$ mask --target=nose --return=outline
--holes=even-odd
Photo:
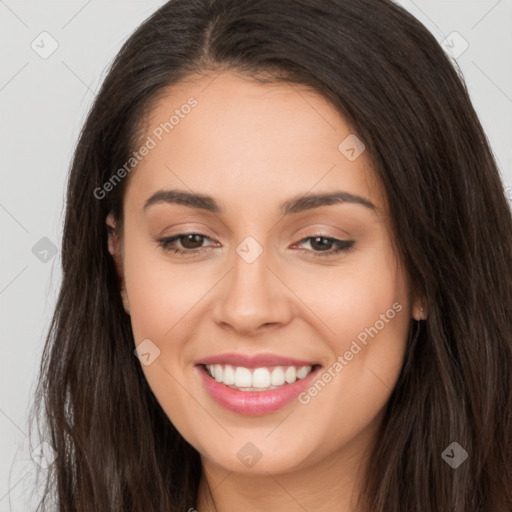
[[[256,334],[262,330],[272,327],[281,327],[291,321],[293,313],[293,294],[287,286],[286,280],[275,269],[268,255],[264,249],[262,253],[255,261],[249,262],[235,252],[233,259],[233,267],[219,285],[213,312],[213,317],[216,323],[224,328],[230,328],[241,334],[247,335]]]

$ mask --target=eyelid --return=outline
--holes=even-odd
[[[296,246],[317,238],[323,238],[330,241],[328,242],[336,248],[323,251],[319,251],[304,249],[297,249],[297,250],[314,258],[321,257],[328,258],[329,256],[334,257],[338,256],[343,253],[349,252],[355,246],[355,241],[342,239],[321,233],[314,233],[302,237],[291,246]],[[171,246],[182,238],[191,235],[196,235],[205,240],[209,240],[219,244],[209,236],[197,231],[190,231],[188,232],[181,232],[170,236],[157,238],[158,245],[166,252],[170,252],[183,257],[192,257],[202,252],[208,252],[215,247],[209,246],[203,246],[192,249],[183,249]]]
[[[334,238],[345,237],[352,240],[353,236],[349,232],[341,229],[333,225],[329,225],[326,228],[326,224],[320,224],[312,224],[294,231],[291,235],[293,237],[301,236],[301,238],[312,236],[324,236],[330,238]],[[304,232],[303,236],[299,235]]]
[[[174,234],[166,236],[158,237],[154,240],[161,245],[173,243],[180,240],[180,239],[190,235],[196,235],[202,238],[202,239],[211,241],[217,243],[213,238],[199,231],[192,231],[188,232],[181,232]],[[184,251],[191,253],[201,250],[209,248],[208,246],[204,246],[194,249],[184,249]]]

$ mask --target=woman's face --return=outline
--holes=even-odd
[[[229,72],[173,86],[152,112],[141,143],[147,148],[129,179],[124,201],[124,231],[117,261],[124,280],[123,298],[132,323],[135,342],[147,381],[166,414],[185,439],[201,453],[204,462],[235,472],[282,473],[357,454],[371,441],[401,369],[411,316],[417,312],[403,269],[392,248],[386,199],[371,170],[369,157],[337,111],[319,95],[295,84],[264,85],[252,83]],[[207,375],[207,362],[214,377]],[[327,199],[337,193],[341,199]],[[158,242],[168,238],[166,247]]]

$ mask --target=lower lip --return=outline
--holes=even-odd
[[[197,367],[206,388],[210,395],[218,404],[231,411],[240,414],[256,416],[274,412],[282,408],[296,398],[303,391],[308,387],[321,367],[316,368],[304,378],[269,391],[242,391],[234,389],[216,381],[208,375],[203,365],[198,365]]]

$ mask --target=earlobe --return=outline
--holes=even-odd
[[[117,232],[116,223],[111,213],[106,217],[106,222],[108,234],[108,249],[114,260],[119,273],[120,269],[122,273],[122,268],[120,268],[121,259],[121,255],[119,237]]]
[[[108,249],[110,254],[112,255],[120,282],[120,292],[125,310],[129,315],[129,304],[128,297],[126,292],[121,251],[121,244],[117,229],[115,220],[112,214],[109,214],[106,219],[106,223],[108,232]]]
[[[127,314],[130,314],[130,311],[128,298],[127,296],[125,287],[123,286],[121,290],[121,295],[124,309]]]
[[[426,320],[428,315],[426,308],[427,307],[422,304],[424,304],[424,300],[418,300],[414,302],[413,313],[413,317],[414,317],[416,321]]]

